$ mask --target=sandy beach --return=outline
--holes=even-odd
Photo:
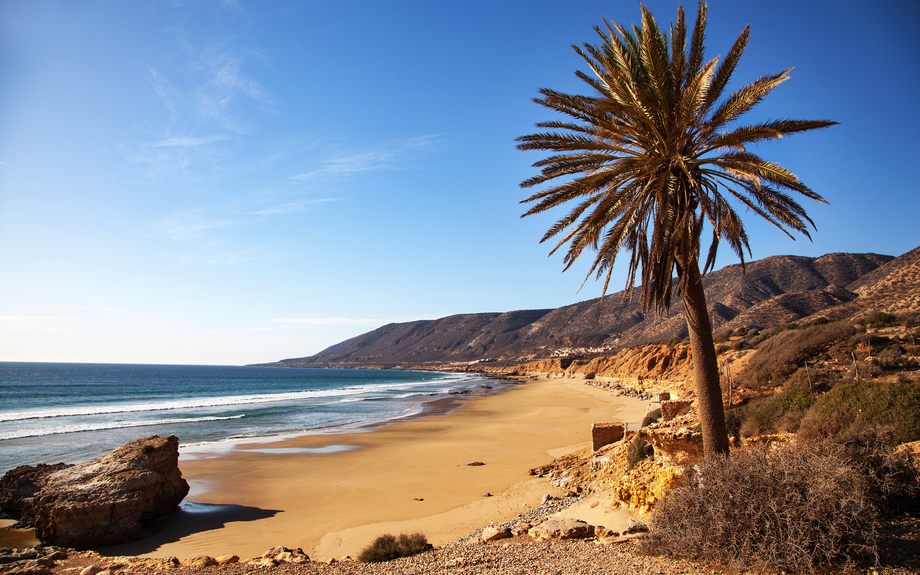
[[[499,394],[475,399],[461,399],[462,406],[446,414],[397,422],[369,432],[305,436],[278,442],[240,445],[231,451],[180,457],[180,468],[193,489],[185,501],[195,502],[159,521],[149,537],[127,544],[98,548],[105,555],[143,555],[155,557],[237,554],[243,559],[259,556],[272,546],[300,547],[316,561],[356,554],[381,533],[423,532],[434,546],[458,539],[492,522],[504,522],[539,504],[545,493],[560,494],[547,480],[529,476],[529,470],[566,453],[589,445],[591,423],[612,421],[639,422],[647,410],[647,402],[614,395],[575,379],[532,380]],[[602,523],[613,528],[626,516],[610,516]]]

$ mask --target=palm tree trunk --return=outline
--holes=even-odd
[[[713,456],[729,452],[728,436],[725,420],[717,359],[710,320],[698,262],[694,260],[684,269],[688,279],[682,291],[686,320],[689,333],[698,405],[702,428],[705,459],[710,460]]]

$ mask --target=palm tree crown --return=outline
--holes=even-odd
[[[536,126],[554,131],[518,137],[520,150],[549,150],[557,153],[534,164],[542,172],[520,184],[527,189],[561,177],[566,180],[531,196],[521,203],[537,202],[524,216],[541,212],[575,199],[575,208],[548,230],[541,242],[562,235],[551,254],[568,243],[565,270],[589,247],[598,252],[588,275],[605,276],[606,293],[615,259],[623,248],[631,252],[627,288],[629,294],[641,269],[642,306],[660,311],[670,306],[672,278],[676,270],[681,290],[686,280],[685,267],[698,261],[704,223],[709,222],[713,235],[703,273],[713,268],[719,242],[724,239],[744,263],[744,251],[751,253],[743,223],[730,199],[763,217],[787,233],[794,229],[809,237],[808,225],[814,226],[803,209],[784,189],[824,203],[823,198],[803,184],[792,172],[747,150],[749,145],[836,124],[830,121],[777,120],[735,127],[735,121],[787,78],[789,70],[761,78],[723,98],[724,90],[748,42],[749,27],[745,28],[724,59],[703,60],[706,5],[701,1],[689,45],[683,8],[678,6],[677,21],[670,28],[670,40],[643,4],[641,29],[605,21],[606,29],[595,27],[603,42],[598,45],[573,46],[594,74],[575,73],[594,90],[592,96],[570,95],[543,88],[535,101],[574,120],[541,122]]]

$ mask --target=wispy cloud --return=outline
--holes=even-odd
[[[264,321],[275,324],[296,325],[323,326],[333,326],[352,325],[356,326],[379,325],[386,322],[379,319],[364,319],[333,317],[286,317],[282,318],[275,318]]]
[[[204,236],[214,230],[231,228],[237,223],[233,220],[208,218],[198,211],[177,211],[155,222],[153,226],[155,232],[175,240],[185,240]]]
[[[10,316],[0,316],[0,329],[18,331],[64,331],[73,322],[77,321],[77,318],[57,316]]]
[[[229,135],[213,135],[215,136],[197,137],[175,137],[148,144],[153,147],[182,147],[199,146],[229,139]]]
[[[250,215],[256,215],[260,216],[271,215],[278,215],[296,213],[307,211],[317,204],[322,203],[338,201],[338,198],[320,198],[318,199],[304,200],[284,203],[250,212]]]
[[[141,121],[137,127],[154,141],[119,144],[128,160],[147,168],[148,177],[171,176],[194,169],[199,164],[210,170],[220,166],[233,150],[225,146],[210,146],[250,131],[253,121],[259,117],[251,113],[255,110],[272,113],[276,106],[260,82],[245,70],[253,58],[249,55],[260,51],[243,45],[235,38],[214,38],[204,41],[191,41],[179,27],[175,44],[178,48],[175,52],[162,54],[162,60],[147,65],[146,77],[151,88],[168,112],[168,120],[163,126],[150,126]],[[227,7],[234,9],[242,8],[235,2],[228,2]],[[212,133],[205,136],[196,136],[195,131]]]
[[[427,135],[385,142],[369,148],[344,152],[325,159],[319,168],[289,177],[295,180],[305,180],[321,176],[345,176],[368,171],[401,169],[407,165],[413,157],[437,143],[439,135]]]
[[[238,132],[246,132],[247,122],[243,120],[239,108],[242,101],[248,100],[254,102],[262,111],[271,111],[274,107],[274,102],[270,99],[260,83],[242,71],[242,60],[235,55],[231,49],[220,51],[207,51],[202,54],[192,63],[192,67],[197,73],[199,81],[194,93],[198,113],[205,117],[217,120],[228,129]]]
[[[225,251],[212,253],[184,254],[178,257],[179,261],[221,265],[234,265],[256,260],[256,258],[250,250],[239,250],[237,251]]]

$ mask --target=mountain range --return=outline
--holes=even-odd
[[[264,365],[298,367],[344,367],[404,368],[481,361],[518,362],[565,352],[598,355],[648,343],[686,338],[687,330],[679,299],[666,314],[644,313],[638,295],[630,299],[621,292],[554,309],[524,310],[506,312],[462,314],[436,319],[389,324],[332,346],[313,356],[288,359]],[[896,312],[920,310],[920,247],[898,257],[876,254],[831,253],[817,258],[798,256],[772,256],[742,265],[731,265],[703,276],[713,329],[717,332],[739,328],[759,329],[791,323],[819,315],[835,320],[876,311]]]

